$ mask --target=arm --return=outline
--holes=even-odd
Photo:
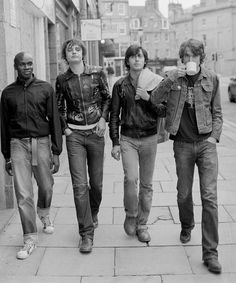
[[[119,94],[120,84],[117,82],[116,82],[113,88],[111,104],[111,108],[109,126],[109,131],[110,137],[112,141],[113,145],[113,147],[117,145],[119,146],[119,129],[120,115],[121,103],[121,99]]]
[[[220,97],[219,80],[217,76],[214,79],[214,86],[212,99],[211,103],[212,111],[212,132],[210,138],[214,138],[218,143],[219,141],[222,130],[223,121],[222,114],[221,101]]]
[[[9,129],[10,125],[9,116],[9,111],[8,106],[6,100],[6,95],[4,91],[2,92],[1,103],[1,144],[1,150],[3,155],[6,160],[10,160],[10,136]]]
[[[108,117],[109,111],[110,110],[111,98],[109,89],[105,73],[102,71],[100,71],[100,91],[102,99],[102,113],[101,117],[105,119],[105,121],[108,121]]]
[[[58,77],[57,76],[56,83],[56,91],[57,105],[60,117],[60,121],[61,125],[62,133],[64,133],[69,129],[66,122],[67,112],[66,99],[65,101],[63,90],[61,84],[61,83]]]
[[[59,166],[58,162],[56,162],[60,159],[54,156],[59,156],[62,151],[62,136],[60,118],[57,105],[56,96],[54,91],[52,87],[51,87],[49,92],[49,96],[47,102],[47,116],[49,120],[50,131],[52,144],[53,162],[55,166],[56,167],[58,167],[57,172],[59,168]],[[56,168],[53,170],[56,171]]]

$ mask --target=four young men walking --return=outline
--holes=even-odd
[[[38,195],[37,212],[44,226],[43,230],[47,233],[53,233],[53,226],[49,218],[49,210],[51,202],[53,179],[51,174],[59,170],[59,155],[62,149],[62,132],[66,137],[66,143],[80,237],[80,252],[87,253],[92,251],[94,231],[98,224],[98,214],[102,196],[104,149],[104,134],[110,110],[109,131],[113,146],[111,154],[118,161],[121,156],[124,173],[124,207],[126,215],[124,223],[124,230],[130,236],[136,235],[140,242],[149,242],[151,238],[147,230],[147,223],[152,203],[152,181],[156,155],[157,141],[157,124],[160,117],[166,116],[165,128],[170,134],[170,138],[174,141],[173,145],[177,176],[177,199],[181,224],[180,241],[185,244],[191,240],[191,231],[194,227],[192,188],[195,163],[198,167],[202,209],[202,258],[209,271],[216,273],[221,272],[217,249],[218,237],[217,177],[218,167],[216,144],[219,140],[222,129],[222,115],[218,77],[202,65],[205,57],[204,46],[199,40],[191,39],[181,44],[179,54],[182,66],[171,72],[162,80],[147,69],[148,56],[146,50],[136,45],[131,45],[127,50],[125,56],[125,65],[129,73],[116,82],[113,88],[111,99],[106,78],[101,68],[87,65],[85,61],[86,49],[81,41],[71,40],[65,42],[62,49],[62,57],[68,64],[68,71],[57,77],[56,88],[56,96],[51,86],[47,83],[36,79],[33,74],[33,60],[30,54],[22,52],[15,56],[15,68],[18,73],[17,81],[6,88],[2,94],[2,152],[6,160],[6,169],[9,174],[14,176],[15,191],[24,235],[24,248],[17,253],[17,258],[22,259],[27,258],[35,248],[37,232],[31,175],[33,172],[39,188]],[[145,77],[146,85],[142,82]]]

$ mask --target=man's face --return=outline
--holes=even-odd
[[[78,63],[82,61],[83,57],[83,51],[81,47],[79,45],[75,44],[74,45],[72,44],[68,44],[66,48],[66,58],[69,64],[70,63],[76,62]]]
[[[33,69],[33,58],[28,54],[23,54],[23,56],[19,58],[18,59],[16,63],[15,68],[18,73],[18,77],[24,80],[30,79],[32,77]]]
[[[195,62],[197,66],[197,72],[199,71],[200,61],[200,55],[194,55],[189,47],[187,47],[185,51],[183,59],[183,63],[186,65],[187,63],[191,61],[191,62]]]
[[[130,68],[130,70],[135,71],[140,71],[144,68],[145,60],[142,50],[139,50],[137,54],[135,55],[130,56],[128,60]]]

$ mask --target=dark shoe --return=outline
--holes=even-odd
[[[79,249],[81,253],[88,253],[92,252],[93,240],[87,237],[84,237],[80,242]]]
[[[151,239],[149,232],[145,229],[146,230],[142,229],[139,229],[141,230],[137,230],[136,233],[137,236],[139,241],[141,242],[145,242],[148,243]]]
[[[207,260],[205,260],[204,263],[207,267],[210,272],[218,274],[221,273],[222,269],[221,265],[218,260],[219,259],[213,258]]]
[[[95,216],[92,216],[94,229],[96,229],[98,226],[98,219],[97,215],[93,215]]]
[[[126,233],[126,234],[131,236],[135,235],[136,231],[136,217],[132,217],[126,216],[124,223],[124,229]]]
[[[182,243],[186,243],[190,241],[191,239],[191,231],[183,230],[182,230],[180,234],[180,240]]]

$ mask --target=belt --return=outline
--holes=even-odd
[[[41,137],[38,138],[28,137],[27,138],[23,138],[20,140],[30,141],[31,143],[32,160],[32,166],[37,166],[38,164],[38,158],[37,160],[38,152],[38,147],[37,140],[41,138]],[[42,137],[42,138],[46,138],[44,137]]]

